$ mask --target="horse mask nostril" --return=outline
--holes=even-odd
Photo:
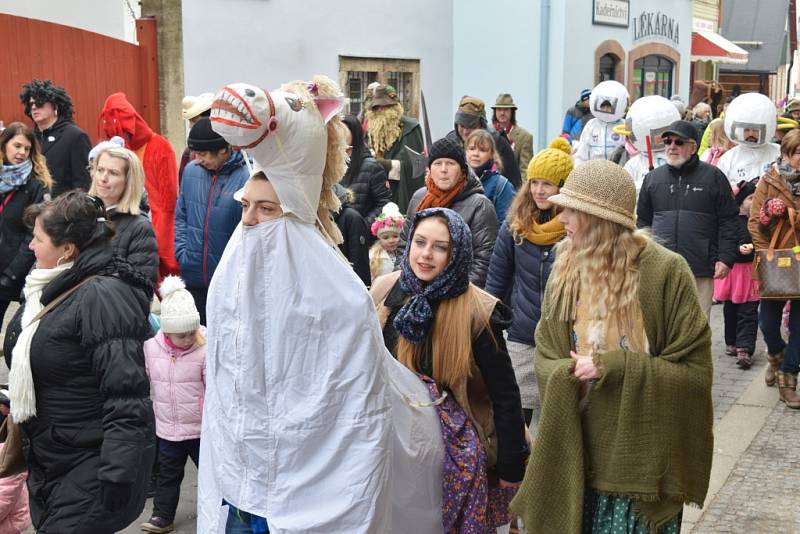
[[[255,92],[251,89],[246,89],[245,91],[245,95],[249,97],[253,97],[255,96]]]

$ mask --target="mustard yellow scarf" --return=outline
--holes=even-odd
[[[553,245],[562,239],[565,234],[565,229],[563,224],[559,221],[557,217],[554,217],[548,221],[543,223],[533,222],[530,228],[523,233],[523,237],[527,240],[537,245],[544,246]]]

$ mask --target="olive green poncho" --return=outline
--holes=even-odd
[[[702,506],[708,487],[713,450],[712,365],[708,319],[699,306],[694,279],[684,259],[651,241],[640,254],[640,303],[651,354],[614,350],[594,357],[602,375],[590,392],[584,414],[579,410],[580,382],[573,376],[574,363],[570,357],[572,324],[554,319],[552,285],[547,286],[536,334],[535,367],[542,399],[542,414],[525,477],[511,507],[524,521],[528,533],[581,533],[584,491],[587,485],[599,491],[631,496],[653,531],[676,514],[685,502]]]

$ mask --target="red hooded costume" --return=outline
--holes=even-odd
[[[177,164],[174,151],[170,143],[163,137],[152,130],[127,99],[123,92],[111,94],[107,99],[99,119],[101,127],[108,138],[118,135],[126,140],[126,147],[135,152],[142,163],[145,174],[145,185],[152,216],[152,222],[158,245],[160,278],[170,274],[179,274],[179,267],[174,254],[174,225],[175,209],[178,192]]]

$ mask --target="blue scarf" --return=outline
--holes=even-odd
[[[400,286],[404,293],[410,296],[410,300],[397,312],[393,324],[397,332],[413,344],[419,344],[425,339],[434,321],[433,304],[442,300],[456,297],[464,293],[469,287],[469,279],[473,258],[473,248],[471,231],[461,216],[455,211],[445,208],[427,208],[416,214],[401,264]],[[410,266],[409,256],[416,228],[421,220],[436,215],[446,217],[450,236],[451,249],[449,262],[445,269],[430,282],[426,284],[417,278]]]
[[[29,159],[22,163],[17,165],[2,165],[0,172],[0,194],[5,194],[25,184],[32,171],[33,165],[32,160]]]

